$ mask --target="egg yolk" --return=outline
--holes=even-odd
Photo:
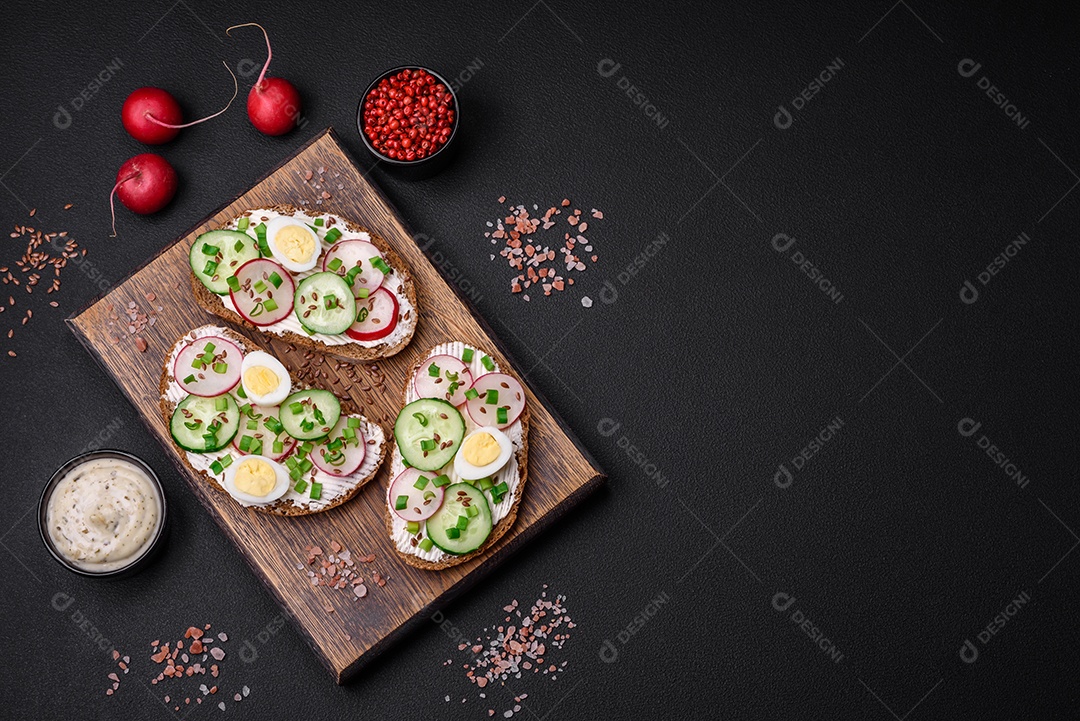
[[[276,473],[273,467],[263,461],[256,459],[250,459],[243,462],[238,466],[235,477],[234,484],[237,490],[252,496],[260,497],[268,495],[276,485]]]
[[[314,253],[315,245],[312,235],[300,226],[286,226],[278,231],[274,239],[277,250],[283,254],[290,261],[300,263],[310,260]]]
[[[481,467],[492,463],[499,457],[501,449],[495,438],[490,433],[479,433],[472,436],[465,441],[461,451],[465,460],[470,464],[477,467]]]
[[[276,373],[264,366],[252,366],[244,372],[243,381],[246,390],[256,395],[265,395],[275,390],[280,385],[280,380]]]

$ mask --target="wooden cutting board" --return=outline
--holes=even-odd
[[[516,549],[535,536],[604,481],[604,475],[543,398],[538,396],[489,327],[442,277],[417,246],[410,231],[378,189],[358,170],[329,127],[240,197],[206,219],[68,322],[73,331],[129,398],[153,434],[162,442],[190,488],[292,619],[339,684],[354,674],[368,661],[490,571]],[[389,458],[373,481],[345,505],[324,513],[295,518],[274,517],[244,509],[187,470],[158,412],[158,384],[161,366],[173,343],[189,330],[206,323],[228,324],[202,310],[193,300],[189,284],[188,250],[194,237],[245,210],[286,202],[343,215],[381,234],[409,265],[417,286],[421,316],[414,339],[400,354],[373,365],[326,356],[315,384],[353,400],[365,415],[390,429],[400,407],[407,370],[432,345],[458,339],[506,357],[526,384],[531,420],[528,479],[516,524],[486,555],[439,573],[414,569],[398,559],[384,526],[384,498],[389,479]],[[355,557],[374,552],[374,563],[356,563],[370,589],[366,598],[358,600],[347,590],[311,586],[303,547],[315,543],[328,553],[331,540],[343,544]],[[296,374],[304,351],[287,351],[289,344],[235,327],[279,358]],[[124,312],[132,302],[157,319],[141,333],[148,347],[140,353]],[[322,186],[331,197],[316,205],[323,192],[304,180],[310,170],[318,181],[320,168],[324,169]],[[345,375],[349,365],[372,391],[365,391]],[[371,581],[374,570],[390,580],[381,588]]]

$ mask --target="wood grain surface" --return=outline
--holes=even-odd
[[[81,312],[68,319],[69,326],[130,399],[154,435],[162,442],[189,486],[297,626],[338,683],[345,681],[376,655],[484,575],[604,481],[603,474],[553,411],[525,382],[532,413],[528,481],[516,524],[486,555],[439,573],[415,569],[398,560],[383,523],[384,498],[389,478],[388,462],[353,500],[328,512],[296,518],[273,517],[245,509],[211,488],[185,467],[158,412],[159,370],[173,343],[190,329],[208,323],[227,324],[194,303],[189,284],[188,248],[195,236],[248,209],[286,202],[343,215],[381,234],[409,265],[417,284],[421,317],[412,343],[396,356],[373,363],[317,355],[252,331],[236,329],[281,359],[300,382],[326,388],[353,401],[366,416],[390,429],[400,407],[408,368],[433,344],[459,339],[488,351],[501,363],[516,367],[484,323],[432,265],[413,240],[411,233],[378,189],[361,175],[329,127],[239,198],[220,209]],[[376,561],[357,565],[370,590],[366,598],[357,601],[349,591],[310,586],[303,547],[312,543],[326,550],[333,539],[351,550],[354,558],[374,552]],[[126,312],[132,304],[155,320],[137,335],[129,333]],[[331,197],[316,205],[323,192],[305,181],[305,173],[325,168],[324,187]],[[371,582],[375,570],[389,579],[383,588]]]

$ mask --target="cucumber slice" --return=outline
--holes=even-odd
[[[465,421],[458,409],[446,401],[438,399],[420,399],[406,405],[399,414],[395,422],[394,432],[399,451],[406,462],[416,469],[430,471],[441,469],[451,461],[458,450],[465,433]]]
[[[202,397],[189,395],[180,401],[173,414],[170,424],[170,432],[175,442],[184,450],[199,453],[205,453],[220,450],[229,444],[238,431],[240,423],[240,414],[238,406],[232,396],[228,393],[213,397]],[[211,432],[214,437],[206,438]]]
[[[198,235],[190,250],[189,260],[192,271],[208,290],[218,295],[228,295],[229,291],[227,281],[242,264],[260,257],[256,241],[246,233],[229,230],[215,230]]]
[[[344,279],[331,272],[317,272],[300,282],[295,292],[294,301],[294,310],[302,325],[318,333],[337,335],[343,333],[355,322],[357,310],[353,292]]]
[[[329,391],[318,389],[309,389],[289,395],[281,404],[280,421],[289,435],[299,440],[314,440],[326,437],[339,421],[341,414],[340,401]]]
[[[474,551],[483,545],[493,529],[491,510],[483,492],[468,484],[459,483],[446,487],[443,505],[426,521],[427,537],[442,550],[453,555],[463,555]],[[456,529],[455,538],[447,533],[448,529]],[[475,515],[469,516],[470,509],[476,509]]]

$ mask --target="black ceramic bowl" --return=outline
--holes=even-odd
[[[365,148],[373,161],[378,160],[380,165],[402,178],[408,180],[416,180],[429,177],[442,170],[450,159],[455,147],[455,142],[461,123],[461,111],[459,99],[448,81],[437,72],[421,65],[403,65],[388,70],[378,75],[369,85],[361,96],[357,111],[357,127]],[[446,87],[451,96],[454,119],[450,135],[446,143],[434,153],[422,159],[410,161],[406,161],[390,158],[377,151],[363,131],[363,113],[365,100],[382,80],[404,70],[418,70],[422,70],[435,77],[437,81]]]
[[[38,527],[42,540],[52,556],[64,567],[74,573],[85,577],[115,579],[130,576],[145,568],[160,549],[167,534],[168,520],[168,512],[165,494],[156,473],[141,459],[131,454],[117,450],[103,449],[81,454],[71,459],[58,468],[44,488],[39,502],[38,517]],[[126,461],[140,468],[145,472],[158,496],[161,506],[161,515],[160,522],[148,548],[139,556],[133,559],[128,565],[114,570],[98,572],[81,568],[68,561],[56,548],[47,530],[47,512],[49,500],[59,481],[71,470],[82,463],[100,458],[111,458]]]

